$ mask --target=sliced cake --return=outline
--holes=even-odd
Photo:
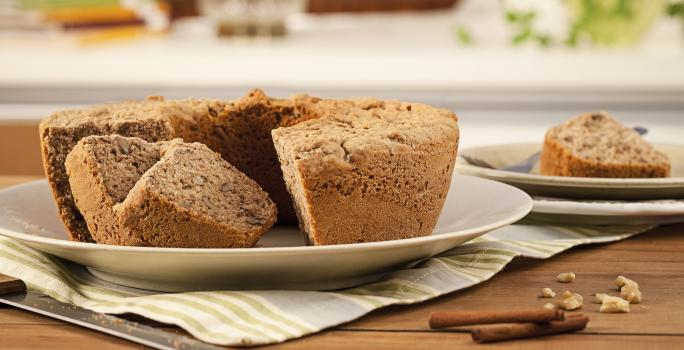
[[[624,126],[605,112],[598,112],[581,115],[549,130],[546,134],[540,161],[540,174],[545,175],[585,177],[622,178],[652,178],[669,176],[671,166],[668,157],[664,154],[656,150],[648,143],[634,130]]]
[[[72,240],[93,242],[85,222],[74,202],[64,164],[67,155],[80,139],[87,136],[117,134],[124,136],[137,137],[152,142],[181,138],[187,142],[201,142],[222,155],[224,159],[254,180],[265,190],[278,206],[279,222],[296,223],[296,218],[290,197],[286,190],[276,153],[269,133],[273,128],[292,125],[316,116],[306,112],[306,106],[313,98],[301,96],[296,100],[268,98],[261,90],[252,90],[245,97],[232,101],[200,99],[166,100],[160,97],[153,97],[138,101],[127,101],[57,112],[42,120],[40,124],[40,135],[44,168],[62,219]]]
[[[276,207],[265,192],[253,181],[204,145],[197,143],[183,143],[180,139],[167,142],[150,143],[138,138],[111,136],[92,136],[82,139],[67,156],[66,168],[75,204],[84,218],[92,238],[96,243],[137,246],[178,247],[252,247],[276,220]]]
[[[308,107],[320,117],[290,127],[274,129],[272,133],[287,187],[293,199],[301,228],[306,234],[311,244],[323,245],[381,241],[430,235],[435,227],[450,185],[459,137],[456,116],[451,112],[423,105],[370,99],[344,101],[322,100]]]
[[[371,194],[382,180],[384,191],[390,191],[393,183],[408,187],[396,192],[402,194],[417,194],[419,198],[402,199],[377,192],[379,197],[368,195],[353,198],[363,200],[357,205],[364,207],[375,201],[390,207],[385,201],[393,201],[410,217],[395,221],[392,213],[386,212],[372,224],[359,224],[364,232],[369,232],[384,221],[393,227],[354,239],[361,241],[398,238],[429,234],[441,208],[451,174],[458,136],[455,117],[452,113],[423,105],[371,99],[332,100],[300,95],[285,99],[268,98],[261,90],[253,90],[245,97],[232,101],[196,99],[171,100],[155,97],[140,101],[129,101],[55,113],[42,121],[40,126],[41,144],[45,169],[63,221],[73,240],[95,241],[81,212],[76,205],[64,163],[68,154],[81,139],[88,136],[117,134],[140,138],[149,142],[166,141],[179,137],[186,142],[199,142],[206,145],[243,173],[257,182],[277,205],[279,223],[297,223],[292,198],[287,188],[270,131],[277,128],[286,129],[307,121],[320,119],[320,128],[338,133],[337,140],[350,140],[345,147],[351,147],[357,143],[354,153],[357,157],[368,157],[379,165],[386,153],[390,162],[377,171],[383,176],[368,183]],[[362,187],[364,176],[376,176],[370,170],[353,178]],[[370,139],[384,140],[361,147],[363,132]],[[342,159],[354,169],[364,169],[359,160],[350,161]],[[291,138],[306,137],[310,130],[294,129],[301,134]],[[145,164],[138,162],[136,172],[145,172]],[[281,161],[289,163],[287,152],[281,154]],[[316,135],[320,142],[325,141],[326,135]],[[351,174],[344,174],[345,181],[352,180]],[[290,191],[297,198],[297,190],[291,186]],[[313,216],[302,214],[298,216],[307,220]],[[427,147],[434,144],[435,150]],[[343,237],[340,242],[350,240]]]
[[[117,245],[145,245],[143,240],[129,231],[120,227],[119,220],[114,210],[115,205],[124,201],[130,191],[146,171],[159,161],[161,157],[161,145],[157,143],[149,143],[139,138],[128,138],[116,135],[110,136],[92,136],[84,138],[78,143],[68,155],[65,162],[70,187],[78,208],[85,219],[84,223],[88,226],[92,241],[99,243]]]

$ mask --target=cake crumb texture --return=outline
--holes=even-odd
[[[562,176],[616,178],[653,178],[669,176],[671,166],[668,157],[657,150],[643,139],[637,132],[620,124],[616,119],[604,112],[598,112],[581,115],[549,130],[546,134],[540,161],[540,171],[541,175]]]
[[[254,246],[263,233],[271,227],[277,218],[275,205],[257,184],[204,145],[197,143],[184,143],[179,139],[166,142],[149,143],[139,138],[111,135],[107,136],[90,136],[81,140],[67,157],[66,168],[75,202],[86,223],[92,238],[96,243],[133,246],[226,248]]]

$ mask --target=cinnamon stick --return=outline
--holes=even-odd
[[[521,338],[534,337],[562,333],[577,331],[585,328],[589,320],[587,316],[574,316],[569,317],[562,321],[553,321],[546,323],[528,323],[493,326],[473,329],[471,334],[474,341],[478,343],[484,343],[500,341]]]
[[[550,309],[525,309],[523,310],[485,311],[470,311],[448,312],[433,312],[430,316],[429,324],[432,329],[460,326],[483,324],[533,322],[538,323],[549,322],[555,320],[564,320],[564,310]]]

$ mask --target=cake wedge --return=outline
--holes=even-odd
[[[67,156],[65,166],[76,205],[84,218],[93,240],[98,243],[115,245],[196,248],[221,248],[252,247],[276,220],[276,207],[265,192],[253,181],[204,145],[197,143],[185,143],[178,139],[165,142],[150,143],[138,138],[114,135],[84,137]]]
[[[605,112],[583,114],[549,130],[546,134],[540,161],[540,171],[541,175],[584,177],[615,178],[656,178],[669,176],[671,166],[668,157],[643,139],[636,131],[621,124],[614,118]]]
[[[274,129],[272,133],[287,188],[292,197],[301,228],[312,245],[346,244],[411,238],[430,235],[435,227],[450,185],[459,138],[457,119],[452,112],[420,104],[370,99],[351,100],[322,100],[312,107],[320,117],[290,127]]]

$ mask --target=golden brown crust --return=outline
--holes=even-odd
[[[271,138],[271,130],[281,127],[290,127],[309,120],[347,114],[351,110],[372,114],[382,111],[399,112],[407,108],[418,119],[427,114],[440,115],[456,124],[456,118],[451,112],[420,104],[407,104],[396,101],[386,101],[370,98],[347,100],[328,100],[299,94],[288,99],[276,99],[268,97],[260,90],[252,90],[247,96],[231,101],[193,99],[172,101],[159,98],[151,98],[144,101],[130,101],[72,111],[58,112],[41,122],[41,140],[43,151],[44,166],[63,220],[73,240],[93,241],[85,222],[74,202],[64,164],[66,156],[81,138],[91,135],[119,134],[125,136],[135,136],[151,142],[181,138],[187,142],[200,142],[222,155],[224,159],[258,183],[277,205],[279,222],[296,222],[292,199],[285,186],[279,160]],[[415,208],[405,211],[388,209],[383,220],[394,221],[402,219],[394,216],[401,211],[403,217],[414,216],[418,231],[393,232],[383,239],[401,238],[406,235],[430,233],[441,208],[448,184],[443,178],[450,179],[456,150],[456,143],[431,140],[434,134],[424,131],[410,135],[399,133],[387,135],[393,145],[390,154],[412,144],[418,146],[416,155],[396,153],[396,160],[403,156],[417,168],[423,166],[427,168],[413,174],[428,180],[430,187],[434,181],[442,190],[429,192],[436,196]],[[380,164],[385,151],[377,152],[368,149],[358,153]],[[448,144],[446,154],[429,155],[430,150],[442,150]],[[403,224],[396,226],[414,230],[413,225]],[[416,184],[422,183],[422,179],[415,178]],[[451,139],[457,141],[458,131]],[[450,168],[444,167],[450,161]],[[371,238],[379,241],[382,237]],[[406,194],[416,194],[418,190]]]
[[[302,229],[313,245],[343,244],[391,240],[430,235],[435,227],[450,185],[459,137],[456,117],[450,112],[418,104],[409,104],[371,99],[349,101],[323,101],[320,105],[311,107],[324,109],[329,114],[318,119],[305,122],[289,128],[276,129],[272,132],[288,189],[292,195]]]

